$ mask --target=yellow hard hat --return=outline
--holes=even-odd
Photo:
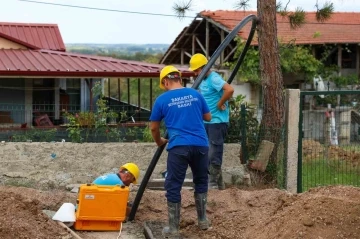
[[[175,67],[171,65],[167,65],[169,66],[165,66],[160,72],[160,78],[159,85],[161,89],[165,90],[165,88],[163,84],[162,83],[162,79],[166,77],[169,74],[175,72],[180,74],[181,77],[181,74],[179,70]]]
[[[129,171],[135,178],[135,181],[132,183],[137,183],[138,177],[139,179],[140,171],[137,165],[133,163],[127,163],[123,165],[120,168],[120,170],[125,169]]]
[[[202,54],[198,53],[196,54],[194,54],[191,58],[189,64],[190,65],[189,70],[194,71],[207,64],[208,62],[207,58]]]

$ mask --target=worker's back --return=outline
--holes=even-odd
[[[99,177],[94,180],[93,183],[93,184],[98,185],[118,185],[123,186],[124,184],[120,178],[120,176],[118,174],[112,173],[111,174],[107,174]]]
[[[196,90],[189,88],[178,88],[180,89],[169,90],[158,97],[155,102],[154,110],[150,119],[152,121],[161,121],[163,118],[169,135],[169,144],[167,149],[170,149],[175,146],[185,145],[198,146],[208,146],[208,142],[205,129],[203,123],[203,115],[209,112],[204,99]]]

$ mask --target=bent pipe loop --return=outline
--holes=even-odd
[[[197,89],[204,78],[206,74],[212,67],[216,60],[228,45],[235,37],[238,33],[248,22],[252,21],[252,26],[245,46],[242,52],[232,73],[227,82],[230,84],[237,72],[243,60],[252,40],[255,30],[257,22],[257,17],[254,15],[249,15],[242,20],[227,36],[215,51],[211,57],[209,61],[205,66],[193,84],[192,88]],[[140,185],[132,206],[131,210],[128,217],[128,221],[133,221],[142,197],[152,173],[162,153],[165,148],[166,144],[158,147],[151,161],[142,181]],[[168,138],[168,134],[166,130],[165,134],[165,138]]]

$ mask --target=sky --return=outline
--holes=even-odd
[[[1,0],[2,4],[0,10],[0,22],[46,23],[58,24],[65,43],[92,43],[115,44],[125,43],[140,44],[158,43],[165,44],[171,44],[184,27],[188,26],[199,11],[206,10],[234,10],[236,0],[192,0],[193,6],[191,10],[187,14],[188,17],[181,20],[174,16],[164,16],[144,14],[133,14],[116,11],[126,11],[157,14],[174,15],[172,8],[174,3],[188,0],[33,0],[39,2],[70,5],[94,8],[110,9],[115,11],[104,11],[57,6],[30,2],[25,2],[29,0]],[[332,0],[335,7],[335,11],[360,12],[360,0]],[[314,11],[315,0],[291,0],[287,8],[291,10],[301,6],[305,11]],[[249,0],[250,8],[246,10],[256,10],[256,0]],[[320,6],[327,1],[322,0],[318,0]],[[284,5],[288,0],[282,0]]]

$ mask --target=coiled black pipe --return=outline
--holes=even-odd
[[[209,61],[205,66],[193,84],[192,88],[197,89],[204,78],[206,74],[212,67],[216,60],[228,45],[235,37],[238,33],[248,22],[252,21],[252,24],[248,39],[235,67],[227,81],[230,85],[234,78],[239,68],[245,57],[247,51],[253,38],[256,27],[257,21],[257,17],[254,15],[249,15],[242,20],[227,36],[212,55]],[[128,217],[128,221],[133,221],[144,191],[145,190],[152,173],[166,145],[165,144],[159,147],[158,147],[154,155],[146,172],[138,190],[137,194],[135,198],[130,212]],[[168,138],[168,134],[169,133],[165,132],[165,138]]]

